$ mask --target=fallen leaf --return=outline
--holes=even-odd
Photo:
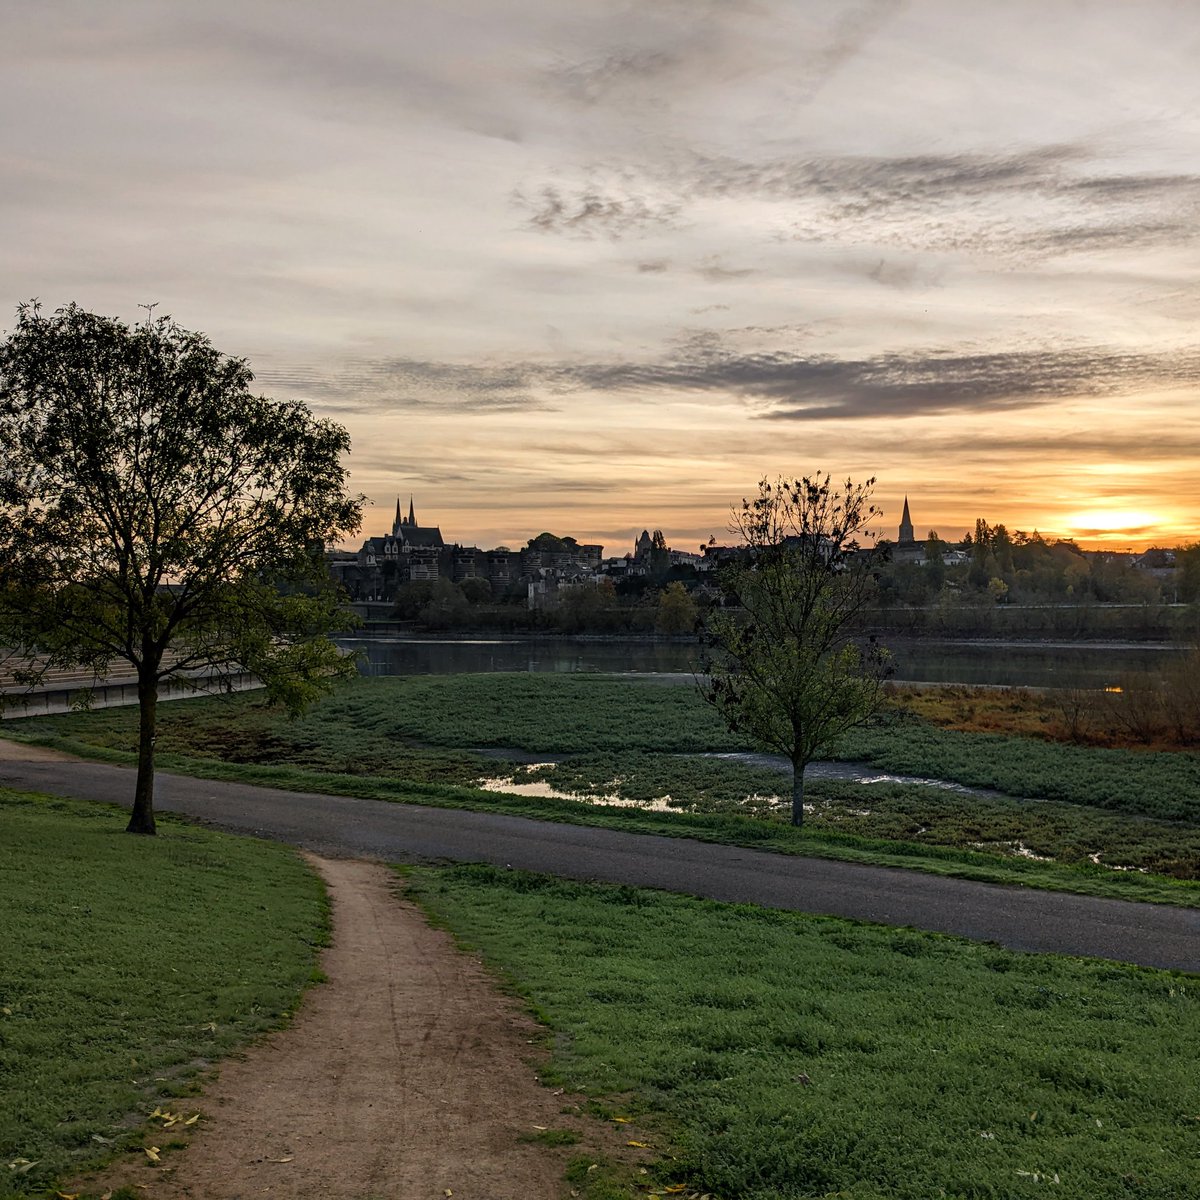
[[[151,1161],[156,1163],[160,1162],[160,1153],[158,1147],[144,1147],[144,1152]]]
[[[617,1123],[631,1123],[633,1119],[628,1117],[622,1116],[613,1116],[612,1120]]]
[[[683,1192],[686,1188],[686,1184],[681,1183],[667,1186],[663,1189],[664,1192],[669,1194]]]
[[[8,1163],[8,1168],[20,1174],[28,1173],[32,1168],[38,1164],[41,1160],[35,1160],[31,1161],[24,1158],[18,1158]]]
[[[109,1139],[97,1134],[91,1135],[91,1140],[103,1145],[112,1145],[112,1139]]]
[[[68,1194],[58,1190],[56,1193],[58,1200],[78,1200],[80,1193]]]
[[[639,1141],[630,1140],[626,1144],[629,1146],[639,1148],[651,1148],[649,1144]]]
[[[281,1164],[293,1161],[294,1155],[281,1158],[264,1160],[268,1162]]]
[[[187,1119],[184,1123],[187,1126],[193,1125],[200,1117],[200,1113],[196,1113],[191,1117]]]
[[[533,1125],[532,1128],[539,1131],[546,1131],[548,1127],[537,1125]]]

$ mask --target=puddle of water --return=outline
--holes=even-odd
[[[648,801],[635,800],[612,794],[601,795],[585,794],[561,791],[545,780],[517,782],[501,777],[480,780],[477,785],[484,790],[534,797],[572,800],[581,803],[643,809],[648,811],[669,812],[681,811],[670,806],[671,797],[667,795]]]
[[[1148,868],[1128,865],[1106,863],[1101,861],[1101,852],[1094,852],[1087,856],[1089,861],[1096,865],[1115,871],[1135,872],[1144,874],[1149,873]]]
[[[978,842],[968,843],[971,847],[987,851],[992,851],[1008,849],[1013,855],[1035,861],[1050,862],[1056,861],[1053,857],[1040,855],[1030,849],[1022,841],[1001,841],[999,842]]]

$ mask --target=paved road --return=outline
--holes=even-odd
[[[279,840],[320,853],[403,861],[480,861],[577,878],[651,886],[703,897],[926,929],[997,942],[1013,949],[1092,956],[1200,973],[1200,911],[947,879],[906,870],[785,856],[742,848],[481,813],[286,791],[159,773],[156,791],[158,809],[184,814],[223,829]],[[127,804],[134,788],[131,769],[74,761],[16,761],[0,757],[0,785]]]

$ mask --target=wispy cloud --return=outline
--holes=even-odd
[[[1200,175],[1181,173],[1094,173],[1090,168],[1096,152],[1084,144],[1038,146],[1016,153],[971,153],[894,156],[883,155],[795,156],[749,159],[691,151],[673,156],[668,164],[644,164],[644,187],[669,190],[676,198],[671,208],[671,220],[687,218],[694,198],[750,200],[777,205],[773,236],[803,241],[865,245],[892,245],[912,250],[960,251],[1002,255],[1057,254],[1194,239],[1200,231]],[[570,232],[556,205],[549,205],[543,228],[549,232]],[[551,188],[560,205],[565,199]]]
[[[571,188],[548,184],[529,196],[519,189],[512,194],[513,203],[528,214],[526,227],[542,232],[584,239],[603,238],[614,240],[651,231],[677,227],[682,202],[639,195],[617,184],[588,183]]]
[[[1200,356],[1189,352],[1170,356],[1121,353],[1100,349],[1002,351],[987,353],[892,353],[857,359],[777,353],[740,353],[724,349],[717,338],[698,340],[676,360],[655,363],[577,366],[565,370],[577,382],[596,389],[645,390],[663,389],[734,395],[753,402],[758,416],[779,420],[811,420],[911,416],[950,412],[973,413],[1028,407],[1050,400],[1131,393],[1151,385],[1172,386],[1200,383]]]
[[[321,367],[262,370],[256,379],[268,391],[298,393],[319,402],[326,410],[363,413],[415,409],[434,410],[449,414],[457,412],[527,412],[551,408],[545,396],[534,393],[541,380],[540,367],[520,364],[478,365],[386,357]]]
[[[682,337],[670,353],[652,361],[512,362],[478,365],[399,359],[359,361],[331,373],[305,369],[263,372],[259,381],[276,391],[294,391],[320,400],[326,408],[363,412],[426,408],[447,412],[524,412],[562,407],[576,391],[641,395],[695,393],[747,403],[753,416],[780,421],[839,420],[955,413],[966,415],[1018,409],[1075,398],[1133,395],[1151,388],[1160,390],[1200,384],[1200,354],[1188,351],[1154,355],[1119,352],[1100,347],[973,352],[895,352],[860,358],[732,350],[720,333],[706,332]],[[1108,445],[1103,437],[1080,435],[1077,448]]]

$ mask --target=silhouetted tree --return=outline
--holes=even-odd
[[[48,316],[35,303],[20,306],[16,328],[0,346],[0,638],[32,655],[31,677],[54,666],[85,666],[102,675],[114,660],[127,661],[136,672],[140,713],[137,781],[129,832],[154,834],[153,789],[158,686],[198,670],[251,672],[265,683],[270,697],[298,710],[335,677],[355,668],[324,635],[347,620],[323,560],[323,545],[358,529],[361,503],[345,491],[348,435],[339,424],[315,419],[301,402],[277,402],[251,394],[252,373],[244,360],[222,356],[204,336],[163,318],[132,327],[71,305]]]
[[[878,707],[890,662],[886,650],[857,644],[852,625],[874,589],[873,558],[856,541],[879,511],[869,502],[874,479],[831,488],[828,474],[793,480],[760,481],[758,496],[734,510],[732,529],[744,542],[744,553],[721,568],[721,585],[738,600],[737,609],[712,609],[705,618],[704,697],[718,709],[733,730],[746,732],[765,747],[787,755],[793,766],[792,823],[803,822],[804,769],[812,759],[829,750],[844,732],[866,719]]]

